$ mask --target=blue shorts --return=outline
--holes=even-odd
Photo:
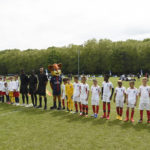
[[[61,95],[61,90],[57,91],[58,90],[53,90],[53,96],[57,96]]]

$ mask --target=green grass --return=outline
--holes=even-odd
[[[96,150],[100,149],[105,150],[116,150],[114,149],[121,150],[134,149],[149,150],[150,144],[149,140],[150,138],[150,126],[146,122],[146,111],[144,114],[144,120],[143,124],[138,124],[139,115],[138,104],[136,108],[134,118],[136,123],[125,123],[122,121],[115,120],[116,116],[115,105],[112,101],[111,103],[111,115],[109,121],[100,119],[101,118],[95,119],[90,117],[88,118],[80,117],[79,115],[66,113],[65,111],[56,111],[49,110],[45,111],[40,109],[29,108],[19,107],[14,106],[5,104],[0,104],[0,150],[64,150]],[[52,106],[52,97],[48,97],[48,106]],[[110,80],[113,82],[114,86],[116,86],[117,78],[111,78]],[[89,115],[93,114],[89,98]],[[102,114],[102,102],[100,102],[100,107],[99,118]],[[136,81],[136,87],[139,87],[141,81]],[[128,87],[129,82],[125,82],[122,84],[126,87]],[[98,77],[99,84],[100,86],[103,79]],[[125,112],[126,104],[124,107],[124,113],[123,117],[125,118]],[[91,87],[92,82],[90,79],[88,82]]]

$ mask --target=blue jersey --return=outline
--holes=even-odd
[[[62,78],[60,76],[56,77],[58,76],[53,76],[50,81],[50,82],[52,85],[53,91],[53,95],[57,95],[61,94],[61,88]]]

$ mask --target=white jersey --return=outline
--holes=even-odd
[[[138,90],[136,88],[130,89],[132,88],[128,88],[126,93],[128,96],[128,102],[129,104],[133,104],[134,105],[136,101],[136,96],[138,96]]]
[[[143,85],[139,87],[140,99],[140,103],[150,103],[150,87],[148,86],[143,86]]]
[[[5,85],[6,81],[2,81],[2,85],[1,90],[3,92],[5,92]]]
[[[74,88],[73,97],[79,97],[80,95],[80,83],[78,83],[74,82],[73,86]]]
[[[106,97],[104,96],[109,97],[111,96],[111,91],[113,87],[113,84],[111,82],[107,82],[103,81],[102,85],[103,89],[103,96]]]
[[[89,86],[90,85],[81,83],[80,86],[80,99],[83,100],[87,99],[88,94],[89,90]]]
[[[3,85],[3,81],[0,81],[0,91],[2,91]]]
[[[17,91],[18,93],[19,89],[19,81],[17,80],[15,81],[13,81],[13,86],[15,87],[13,87],[15,91]]]
[[[7,94],[5,95],[9,95],[9,91],[8,87],[4,87],[4,92]]]
[[[62,88],[62,99],[65,99],[66,94],[65,93],[65,85],[63,83]]]
[[[97,86],[92,85],[91,87],[92,97],[91,99],[94,100],[99,101],[100,97],[99,99],[99,95],[101,91],[100,86],[97,85]]]
[[[126,91],[125,87],[116,87],[115,90],[116,97],[116,101],[120,100],[124,101],[124,95],[126,92]]]
[[[10,81],[8,84],[8,87],[9,91],[12,91],[10,92],[14,91],[15,87],[15,82],[14,81]]]

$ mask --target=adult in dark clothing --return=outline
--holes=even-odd
[[[46,92],[46,88],[48,80],[47,77],[44,72],[44,68],[41,67],[40,70],[40,74],[38,76],[38,87],[39,101],[39,106],[36,108],[41,108],[42,106],[42,97],[43,95],[44,99],[45,104],[44,109],[47,109],[47,101]]]
[[[29,81],[28,77],[25,73],[23,69],[21,72],[20,78],[21,84],[20,88],[20,92],[22,95],[23,105],[25,105],[25,96],[26,98],[27,106],[29,104],[28,97],[28,85]]]
[[[34,70],[32,70],[32,73],[29,78],[29,93],[30,93],[33,106],[36,107],[37,105],[37,94],[36,96],[37,92],[37,78],[35,74]]]

